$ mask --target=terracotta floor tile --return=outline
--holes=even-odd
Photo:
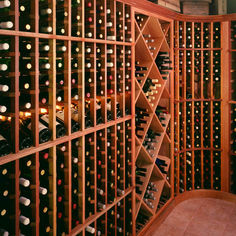
[[[163,235],[165,234],[170,230],[168,229],[173,228],[169,225],[165,225],[164,222],[159,228],[154,231],[152,235],[157,235],[157,232],[159,235]]]
[[[220,207],[215,205],[214,207],[210,205],[206,204],[207,205],[202,205],[195,213],[195,215],[202,215],[210,217],[214,216],[218,212],[220,211]]]
[[[184,236],[198,236],[200,235],[193,233],[195,232],[189,231],[185,231],[183,235]]]
[[[173,212],[175,211],[180,213],[181,215],[184,212],[186,212],[186,214],[192,215],[192,217],[202,204],[204,204],[204,201],[198,201],[198,199],[194,199],[192,200],[188,200],[181,203],[174,208]]]
[[[191,220],[191,219],[195,213],[195,211],[193,210],[180,207],[176,207],[171,213],[171,216],[174,216],[186,218],[186,219]]]
[[[236,234],[236,223],[235,221],[234,225],[230,224],[226,225],[225,231],[224,232],[224,236],[235,236]]]
[[[175,235],[181,236],[185,233],[184,232],[183,228],[175,227],[174,226],[163,223],[161,226],[152,233],[150,234],[153,236],[177,236]]]
[[[191,199],[184,201],[177,205],[177,207],[178,207],[191,210],[195,210],[197,209],[205,203],[205,198],[194,198],[192,199]]]
[[[216,210],[216,214],[212,215],[212,218],[217,221],[224,223],[226,223],[230,220],[231,214],[232,211],[226,211],[225,209],[221,208],[217,211]]]
[[[206,216],[203,215],[199,217],[193,217],[193,218],[189,224],[186,230],[186,232],[193,232],[198,235],[201,236],[209,235],[209,232],[211,228],[218,225],[218,222],[213,221],[215,220],[210,219]]]
[[[208,198],[195,198],[184,201],[175,207],[175,208],[158,228],[155,228],[155,221],[145,235],[148,236],[236,236],[236,204],[218,199]]]
[[[211,225],[211,227],[209,227],[208,235],[211,236],[222,236],[224,235],[225,227],[226,229],[226,224],[218,224],[216,225]]]
[[[236,235],[235,232],[228,231],[224,231],[223,235],[221,236],[235,236]]]
[[[227,223],[229,223],[227,224],[235,227],[236,227],[236,207],[234,208],[233,209]]]
[[[191,220],[192,223],[192,221],[200,223],[204,222],[202,223],[206,222],[207,224],[207,222],[214,223],[218,223],[218,221],[217,221],[211,217],[209,217],[209,215],[201,213],[202,212],[198,212]]]
[[[204,219],[206,221],[210,220],[210,222],[215,223],[221,223],[223,224],[228,222],[230,218],[231,214],[229,214],[221,208],[215,209],[209,208],[211,207],[207,207],[203,209],[199,209],[193,217],[193,219],[197,221],[200,220]]]
[[[217,200],[221,203],[220,204],[224,206],[225,207],[231,208],[235,208],[236,207],[235,203],[231,202],[230,202],[223,200],[215,199]]]
[[[166,220],[163,222],[168,225],[182,227],[180,228],[186,229],[186,228],[189,223],[191,219],[187,217],[183,216],[185,215],[179,216],[175,215],[171,214],[173,215],[168,216]]]

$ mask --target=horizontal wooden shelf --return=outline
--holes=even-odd
[[[6,156],[1,157],[0,160],[0,165],[2,165],[9,162],[17,160],[24,157],[41,151],[63,143],[65,143],[81,137],[109,127],[113,126],[117,124],[120,124],[126,121],[128,121],[132,119],[131,115],[126,117],[118,119],[115,121],[111,121],[106,124],[102,124],[95,127],[88,128],[83,131],[79,131],[74,133],[69,136],[65,136],[48,142],[43,144],[41,144],[37,147],[33,147],[20,151],[17,153],[12,153]]]
[[[210,98],[210,99],[203,98],[201,99],[175,99],[174,102],[177,103],[186,102],[190,102],[194,101],[192,102],[196,101],[197,103],[197,101],[202,102],[212,101],[216,101],[217,103],[217,101],[221,102],[223,100],[221,99]]]
[[[179,51],[183,50],[184,51],[189,51],[187,50],[192,51],[207,51],[207,50],[211,51],[218,50],[222,50],[222,48],[174,48],[174,50],[179,50]]]

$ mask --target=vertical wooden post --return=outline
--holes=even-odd
[[[131,185],[133,188],[132,195],[131,193],[132,199],[132,205],[131,203],[132,209],[132,234],[135,235],[136,233],[136,223],[135,225],[136,219],[136,210],[135,212],[136,207],[136,203],[135,184],[135,134],[135,69],[134,71],[135,65],[135,17],[135,13],[134,8],[131,8],[131,31],[132,43],[133,41],[131,48],[131,135],[132,139],[131,146],[131,161],[132,165],[131,174],[132,178],[131,181]]]
[[[221,145],[222,149],[221,158],[221,190],[228,192],[230,184],[230,170],[229,166],[230,158],[229,149],[230,143],[229,145],[230,139],[230,124],[229,120],[230,112],[230,106],[229,102],[230,98],[230,71],[230,66],[229,62],[230,54],[229,48],[230,50],[230,26],[229,22],[221,22],[221,45],[222,49],[221,54],[221,95],[222,99],[221,106]]]
[[[171,116],[170,123],[170,138],[171,140],[170,149],[171,171],[170,169],[171,175],[170,183],[171,185],[171,196],[173,199],[174,195],[174,119],[175,116],[174,111],[174,75],[175,75],[174,71],[171,71],[170,74],[170,84],[169,88],[170,94],[170,112]],[[175,53],[174,46],[174,37],[171,37],[170,40],[170,59],[173,63],[174,61],[174,51]],[[170,24],[170,35],[174,36],[174,22],[173,20]]]

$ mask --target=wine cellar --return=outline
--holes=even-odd
[[[47,235],[144,235],[155,219],[162,219],[175,200],[200,195],[232,199],[236,193],[236,62],[236,14],[212,16],[190,16],[177,13],[147,1],[126,0],[0,0],[0,184],[0,235],[42,236]]]

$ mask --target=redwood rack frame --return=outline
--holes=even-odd
[[[224,192],[231,192],[230,185],[236,181],[232,179],[234,169],[232,169],[231,163],[235,157],[232,150],[233,141],[230,136],[235,133],[229,125],[234,122],[231,117],[231,107],[235,102],[232,97],[232,93],[236,93],[232,89],[232,85],[236,79],[233,77],[234,67],[234,61],[232,61],[232,53],[235,49],[231,47],[233,38],[231,27],[233,20],[235,22],[236,14],[213,16],[189,16],[176,13],[150,3],[133,1],[126,1],[138,8],[138,12],[145,15],[155,15],[156,19],[168,16],[168,21],[174,20],[174,33],[175,43],[173,46],[175,62],[174,69],[174,91],[170,91],[171,97],[171,102],[175,102],[173,110],[174,114],[171,122],[173,129],[171,131],[171,141],[175,148],[172,153],[171,160],[171,181],[172,194],[170,200],[165,204],[163,208],[156,212],[144,228],[138,233],[143,236],[155,219],[161,222],[166,216],[165,211],[173,200],[175,195],[182,196],[179,190],[180,182],[180,159],[179,155],[182,153],[184,157],[183,163],[186,167],[186,152],[192,152],[191,161],[191,174],[192,180],[190,190],[187,186],[186,175],[186,168],[183,174],[184,181],[183,184],[183,192],[193,190],[197,189],[194,184],[195,179],[194,174],[194,153],[198,150],[201,154],[201,179],[199,197],[209,193],[213,197],[217,197],[214,184],[214,171],[213,166],[214,156],[214,152],[220,152],[220,187],[218,190],[223,196]],[[186,148],[186,116],[182,116],[185,122],[183,126],[184,147],[180,147],[180,142],[179,133],[180,135],[179,103],[187,104],[186,102],[193,104],[200,101],[201,113],[201,120],[200,124],[201,130],[201,135],[203,135],[203,102],[208,102],[212,105],[214,101],[220,103],[220,126],[221,130],[220,139],[220,148],[213,148],[212,144],[214,140],[213,133],[213,119],[214,116],[213,105],[210,111],[211,122],[210,133],[210,138],[211,148],[205,148],[202,140],[200,148],[195,147],[194,142],[194,135],[191,139],[192,148]],[[194,52],[199,51],[202,55],[200,64],[201,70],[201,97],[194,97],[194,84],[191,88],[192,99],[186,98],[186,81],[183,82],[184,91],[182,99],[179,96],[179,67],[179,51],[184,53],[191,52],[191,81],[194,81]],[[210,51],[211,70],[212,72],[214,67],[213,56],[213,51],[220,51],[220,98],[218,99],[213,97],[213,72],[210,73],[211,80],[211,84],[210,88],[211,96],[207,99],[203,97],[203,53],[205,51]],[[213,25],[218,22],[220,26],[220,36],[221,42],[220,47],[213,47],[205,48],[203,45],[203,24],[209,24],[210,34],[210,42],[213,46]],[[199,48],[191,47],[186,47],[186,25],[191,24],[191,42],[194,46],[194,24],[200,24],[201,30],[200,38],[201,45]],[[205,189],[203,175],[204,151],[210,151],[210,185],[209,189]],[[183,42],[185,46],[179,48],[179,24],[181,23],[183,27]],[[192,105],[191,121],[194,122],[194,106]],[[183,70],[185,70],[186,62],[186,55],[183,59]],[[194,126],[191,126],[191,132],[194,133]],[[186,106],[182,110],[185,114]],[[183,194],[183,198],[188,195]],[[224,198],[227,199],[227,193]]]
[[[229,117],[231,113],[230,104],[234,103],[231,98],[231,87],[236,78],[232,78],[231,69],[231,55],[232,51],[231,46],[232,42],[231,29],[231,23],[235,18],[235,14],[222,16],[210,16],[206,17],[200,16],[187,16],[175,22],[176,26],[175,35],[175,97],[175,119],[176,125],[175,133],[176,137],[175,152],[175,192],[177,196],[180,192],[180,174],[180,155],[183,155],[183,163],[186,165],[186,152],[192,153],[190,159],[192,164],[191,183],[190,189],[187,189],[187,181],[186,166],[185,166],[183,176],[184,182],[183,187],[185,191],[197,189],[205,189],[204,164],[204,152],[210,152],[210,186],[206,188],[220,190],[224,192],[230,192],[231,179],[231,164],[230,155],[232,152],[230,149],[230,136],[233,131],[230,126]],[[194,134],[195,128],[193,124],[191,127],[192,136],[191,141],[191,148],[186,147],[186,115],[182,115],[183,119],[183,146],[180,146],[180,117],[179,113],[181,103],[183,108],[182,112],[186,112],[186,104],[190,102],[192,111],[191,119],[191,123],[194,124],[194,103],[200,102],[200,123],[201,143],[198,149],[193,142],[195,141]],[[192,45],[194,45],[194,26],[198,25],[201,29],[200,40],[201,44],[199,48],[194,47],[179,46],[179,28],[181,23],[183,30],[183,44],[186,44],[186,28],[188,23],[191,27]],[[210,120],[210,146],[206,148],[203,142],[204,120],[204,114],[203,110],[205,107],[204,102],[208,102],[210,110],[209,116]],[[215,103],[220,103],[220,144],[218,148],[214,148],[214,111]],[[204,94],[204,65],[203,56],[205,52],[209,52],[210,70],[210,83],[209,96],[206,98]],[[191,89],[192,98],[186,98],[186,74],[185,69],[187,60],[186,55],[187,51],[191,53],[191,74],[190,79],[192,84]],[[195,77],[194,66],[195,52],[200,52],[201,56],[200,67],[199,65],[200,77],[199,96],[196,94],[194,82]],[[219,87],[220,97],[217,98],[213,90],[214,86],[213,78],[214,74],[213,72],[215,60],[220,62],[220,89]],[[195,176],[196,171],[194,167],[196,152],[200,152],[200,183],[198,188],[195,186]],[[218,152],[219,158],[219,165],[220,171],[217,177],[219,177],[219,183],[215,187],[215,172],[215,154]],[[203,45],[204,39],[203,31],[206,24],[209,29],[210,38],[209,42],[210,46],[206,47]],[[180,63],[179,52],[183,52],[182,82],[183,90],[180,96]],[[214,46],[215,40],[213,39],[215,31],[215,25],[220,28],[220,42],[219,46]],[[216,59],[214,57],[214,52],[219,52],[220,56]]]
[[[225,90],[221,85],[222,91],[222,110],[221,114],[225,114],[221,124],[223,130],[221,138],[221,144],[223,148],[222,153],[222,191],[229,191],[229,167],[229,150],[230,128],[228,122],[230,119],[230,104],[236,104],[229,96],[230,92],[230,71],[231,67],[230,63],[231,53],[234,49],[230,49],[230,22],[236,19],[236,14],[221,16],[185,16],[171,11],[146,1],[141,2],[136,0],[119,1],[131,6],[132,15],[131,20],[134,20],[133,6],[140,13],[150,13],[158,18],[160,16],[173,20],[187,22],[221,22],[222,26],[222,34],[225,43],[221,49],[222,53],[221,61],[225,60],[222,66],[222,75]],[[134,139],[134,86],[132,86],[132,111],[131,116],[124,117],[118,121],[115,120],[111,122],[92,129],[83,130],[73,134],[70,133],[70,115],[69,108],[65,119],[65,123],[68,128],[68,136],[56,140],[55,115],[56,108],[55,93],[53,89],[52,106],[49,110],[53,118],[50,123],[53,133],[53,140],[44,145],[39,145],[38,136],[36,131],[38,127],[39,106],[38,101],[38,92],[35,95],[34,125],[35,133],[34,147],[23,151],[19,151],[19,116],[13,118],[13,132],[15,135],[15,154],[11,154],[5,157],[0,158],[1,165],[15,160],[16,173],[18,173],[19,167],[19,159],[32,154],[36,153],[36,164],[38,162],[38,152],[51,147],[55,151],[54,146],[96,131],[121,122],[132,120],[132,139]],[[49,39],[52,43],[53,47],[52,54],[55,62],[56,53],[55,46],[56,40],[68,41],[68,47],[71,41],[77,41],[83,43],[87,42],[96,43],[107,43],[113,45],[121,45],[134,47],[134,43],[124,42],[117,42],[102,40],[72,37],[70,31],[71,27],[68,27],[68,36],[59,36],[55,34],[56,30],[56,1],[51,2],[53,10],[53,34],[43,34],[39,33],[39,28],[38,23],[39,19],[38,10],[39,12],[38,0],[34,6],[35,18],[35,33],[23,32],[19,32],[19,5],[18,1],[12,1],[12,10],[14,10],[14,24],[15,30],[0,30],[0,35],[5,35],[15,37],[15,68],[19,68],[19,62],[17,58],[19,58],[19,37],[29,37],[35,39],[35,45],[38,45],[39,38]],[[14,101],[14,114],[19,114],[19,71],[15,70]],[[38,47],[35,46],[35,90],[38,91],[38,76],[39,71],[37,62],[39,56]],[[171,180],[172,196],[166,207],[174,198],[174,175],[173,156],[171,156]],[[75,230],[74,235],[82,231],[83,236],[85,233],[84,228],[91,223],[95,219],[92,219],[82,226]],[[52,88],[56,89],[56,85],[55,77],[56,71],[55,64],[52,68],[53,76],[51,76]],[[132,171],[132,186],[134,186],[135,179],[134,172],[134,154],[132,154],[133,166]],[[132,206],[135,207],[134,200],[135,195],[133,187],[125,193],[127,194],[131,193],[133,200]],[[153,220],[160,215],[161,211],[153,217],[145,228],[140,234],[144,233]],[[16,192],[19,196],[19,183],[16,177]],[[134,68],[134,50],[132,51],[132,71]],[[68,26],[72,24],[69,10]],[[132,37],[134,40],[134,26],[132,23]],[[19,232],[19,225],[16,223],[16,232]],[[68,1],[68,8],[71,8],[71,1]],[[19,200],[16,198],[16,206],[19,206]],[[132,140],[132,147],[134,151],[134,140]],[[71,90],[68,82],[68,93]],[[134,215],[133,213],[133,229],[134,227]],[[36,198],[36,204],[40,200]],[[19,213],[19,207],[15,209]],[[132,85],[135,83],[132,78]],[[71,75],[68,72],[68,78]],[[38,163],[35,169],[38,169]],[[37,216],[37,222],[40,220]],[[171,97],[172,101],[175,97]],[[170,136],[173,140],[173,135]],[[98,213],[97,217],[101,216]],[[82,15],[84,20],[84,13]],[[170,131],[173,133],[173,129]],[[172,126],[173,128],[173,119]]]
[[[11,52],[13,57],[14,79],[12,83],[13,92],[8,95],[12,98],[13,110],[5,116],[11,116],[11,127],[14,152],[0,159],[0,164],[3,168],[5,164],[14,163],[15,189],[15,227],[13,235],[20,235],[20,224],[18,218],[20,214],[19,202],[20,190],[19,186],[20,168],[20,161],[30,157],[35,166],[35,179],[32,184],[36,186],[34,205],[39,206],[39,186],[40,151],[49,150],[49,159],[52,163],[52,188],[51,192],[53,203],[50,207],[52,211],[52,228],[49,235],[57,235],[57,174],[57,147],[64,143],[67,149],[65,163],[67,174],[67,189],[68,199],[66,211],[67,235],[86,235],[85,228],[91,224],[96,230],[98,217],[107,221],[109,211],[114,210],[118,216],[117,204],[122,203],[121,218],[123,234],[128,231],[131,236],[135,230],[134,215],[132,210],[129,221],[134,223],[127,228],[125,220],[126,208],[134,209],[134,187],[135,183],[134,172],[134,143],[131,137],[134,135],[134,120],[133,93],[133,45],[132,40],[134,36],[133,23],[133,12],[130,6],[118,1],[108,0],[76,1],[79,5],[77,12],[79,19],[78,29],[81,33],[80,37],[72,36],[72,29],[73,24],[72,13],[73,6],[71,0],[65,1],[62,6],[67,13],[67,20],[62,20],[65,27],[65,35],[57,35],[57,20],[56,16],[57,0],[48,1],[48,5],[52,10],[52,15],[49,19],[52,27],[52,33],[48,34],[40,33],[40,18],[39,14],[40,6],[38,0],[31,2],[31,13],[33,17],[31,26],[32,32],[20,31],[20,24],[23,20],[19,9],[21,1],[11,1],[9,15],[14,24],[14,30],[0,30],[0,36],[11,37],[13,42]],[[114,186],[115,198],[112,204],[107,202],[108,188],[104,188],[106,209],[101,211],[97,211],[96,188],[97,171],[96,166],[96,137],[98,130],[104,133],[103,146],[107,141],[107,128],[112,129],[112,142],[113,158],[117,166],[117,142],[114,138],[117,134],[118,125],[121,127],[121,162],[122,170],[121,179],[124,192],[120,197],[117,193],[117,171],[115,167],[115,182]],[[32,119],[33,147],[19,151],[19,113],[20,79],[19,62],[20,53],[19,43],[21,38],[30,39],[33,46],[31,57],[33,61],[32,87],[31,96],[32,107],[29,111]],[[39,116],[41,112],[39,100],[39,80],[40,70],[39,66],[40,54],[39,48],[40,40],[46,40],[51,48],[48,54],[50,64],[49,77],[49,106],[47,107],[49,115],[49,127],[52,132],[52,138],[48,143],[39,144]],[[111,97],[107,93],[107,80],[104,79],[103,89],[105,93],[102,99],[102,115],[104,119],[103,124],[96,125],[96,100],[97,96],[96,89],[96,44],[104,48],[102,52],[103,72],[106,78],[108,71],[107,67],[108,59],[107,49],[112,47],[114,54],[109,58],[114,62],[112,89],[117,92],[117,69],[121,70],[121,91],[119,95],[115,92]],[[64,60],[64,103],[59,105],[64,106],[64,123],[66,127],[66,135],[61,138],[56,138],[56,112],[58,104],[56,99],[57,85],[56,79],[57,69],[56,63],[58,52],[56,48],[57,42],[60,42],[68,48],[62,56]],[[85,139],[87,135],[92,135],[94,140],[93,146],[94,182],[94,193],[95,197],[94,214],[86,219],[85,214],[85,150]],[[71,194],[72,188],[71,174],[72,170],[72,140],[79,140],[79,172],[80,210],[80,221],[78,225],[72,228],[72,198]],[[72,51],[72,44],[77,44],[80,52],[76,55],[80,68],[76,71],[79,75],[77,88],[79,92],[78,111],[78,121],[81,127],[79,132],[71,133],[71,77],[72,70],[71,65]],[[92,128],[85,128],[85,68],[85,48],[88,44],[92,48],[93,82],[93,89],[91,97],[92,105],[90,109],[92,122]],[[107,40],[108,30],[106,26],[108,20],[106,14],[108,7],[111,11],[112,30],[113,36],[117,37],[116,22],[116,12],[120,11],[122,15],[120,21],[122,29],[123,40]],[[101,27],[104,39],[97,39],[96,34],[96,15],[98,6],[103,6],[101,15],[103,22]],[[40,225],[39,209],[37,207],[32,224],[34,235],[40,235],[39,225]],[[87,18],[89,14],[93,18],[91,28],[94,37],[85,38]],[[107,121],[107,109],[106,102],[111,98],[112,121]],[[123,50],[120,67],[116,66],[118,59],[116,59],[118,48]],[[119,99],[122,118],[117,117],[115,105]],[[129,177],[125,180],[125,159],[130,161],[128,169]],[[125,144],[130,145],[129,155],[125,158]],[[106,171],[108,163],[106,147],[104,162]],[[114,234],[117,235],[117,220],[115,216],[114,223]],[[107,223],[104,223],[104,234],[108,234]],[[124,79],[127,72],[131,76],[126,80]],[[87,6],[92,2],[92,9],[88,10]],[[125,55],[126,50],[132,51],[130,55]],[[105,179],[106,184],[108,176],[106,172]],[[124,187],[127,180],[129,187]],[[126,67],[126,62],[132,65]],[[125,14],[129,15],[126,20]],[[126,205],[126,200],[130,205]],[[125,128],[127,123],[129,127]]]

